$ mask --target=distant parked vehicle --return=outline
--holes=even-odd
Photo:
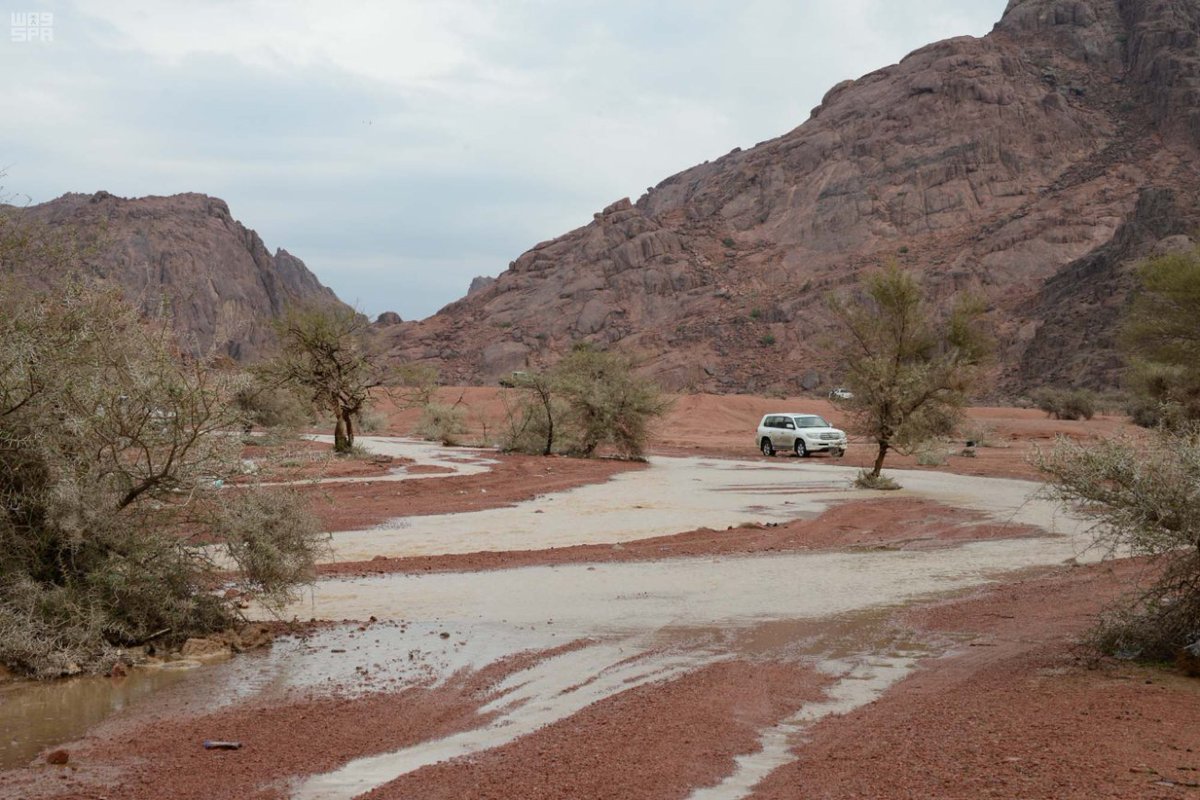
[[[526,383],[528,379],[528,373],[524,371],[514,371],[509,376],[499,379],[499,386],[506,388],[514,388],[522,385]]]
[[[830,391],[829,396],[829,400],[846,400],[853,399],[854,395],[850,390],[842,387],[838,387]]]
[[[788,412],[768,414],[761,419],[757,432],[757,444],[763,455],[772,456],[778,451],[791,449],[798,457],[805,457],[814,452],[827,452],[836,457],[844,455],[848,442],[845,432],[832,427],[820,415]]]

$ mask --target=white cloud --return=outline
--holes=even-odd
[[[361,298],[371,314],[392,307],[408,318],[427,314],[459,295],[474,272],[497,273],[524,248],[587,221],[595,209],[693,164],[783,133],[801,123],[831,84],[894,62],[914,48],[946,36],[985,33],[1002,12],[1006,0],[746,0],[579,0],[570,4],[545,0],[367,0],[351,3],[268,0],[163,3],[146,0],[66,0],[46,5],[55,11],[56,42],[38,51],[0,44],[18,114],[0,118],[0,165],[10,165],[8,185],[41,201],[67,190],[144,194],[195,190],[223,196],[246,224],[301,257],[342,296]],[[372,273],[381,288],[411,283],[402,296],[373,290]]]

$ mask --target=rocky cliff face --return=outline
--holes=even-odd
[[[258,235],[233,218],[225,201],[199,194],[123,199],[102,191],[92,195],[69,194],[40,205],[8,211],[24,221],[68,231],[84,244],[82,260],[85,272],[121,286],[129,298],[153,315],[166,305],[178,330],[194,340],[201,350],[216,344],[238,359],[254,358],[271,338],[270,321],[292,303],[340,303],[297,257],[280,248],[272,256]],[[24,274],[20,278],[45,285],[65,278],[55,269],[35,274]],[[0,271],[11,270],[11,265],[0,264]]]
[[[924,47],[895,65],[833,87],[805,123],[780,137],[671,176],[637,200],[612,203],[585,226],[523,253],[498,279],[422,322],[398,326],[391,332],[397,357],[437,363],[449,381],[491,380],[506,371],[550,362],[577,340],[589,340],[636,350],[668,385],[720,390],[812,387],[837,367],[826,363],[817,343],[827,326],[822,304],[828,292],[854,283],[861,272],[891,257],[920,272],[937,295],[970,288],[987,296],[1004,356],[1000,388],[1015,390],[1053,379],[1096,385],[1112,383],[1119,367],[1103,334],[1124,302],[1132,260],[1153,251],[1158,239],[1185,233],[1200,191],[1200,3],[1195,0],[1013,0],[989,36],[956,38]],[[1108,312],[1093,314],[1098,291]],[[1096,356],[1080,359],[1079,346]]]

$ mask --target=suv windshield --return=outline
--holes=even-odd
[[[830,427],[828,423],[822,418],[818,416],[799,416],[794,418],[797,428],[821,428]]]

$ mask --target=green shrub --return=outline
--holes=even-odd
[[[876,490],[897,490],[902,487],[893,479],[883,474],[875,475],[871,470],[863,469],[858,474],[854,481],[854,485],[860,488]]]
[[[357,430],[362,433],[374,433],[385,431],[388,426],[388,420],[386,415],[369,407],[360,411],[356,414]]]
[[[1167,661],[1200,639],[1200,496],[1194,488],[1200,484],[1200,427],[1190,425],[1179,431],[1160,430],[1151,442],[1124,436],[1089,445],[1060,438],[1050,455],[1039,454],[1038,466],[1051,477],[1046,493],[1096,522],[1093,532],[1098,547],[1109,557],[1140,556],[1150,561],[1149,568],[1140,571],[1137,589],[1103,617],[1092,633],[1091,642],[1104,651],[1119,656]]]
[[[461,406],[432,402],[424,407],[416,432],[420,437],[429,441],[436,441],[448,446],[456,446],[461,444],[461,436],[466,432],[465,413]]]
[[[546,373],[530,373],[520,386],[520,402],[509,411],[504,448],[520,452],[548,454],[558,452],[590,457],[603,448],[610,448],[625,457],[640,458],[648,439],[650,422],[667,411],[670,405],[652,381],[636,374],[633,359],[618,353],[601,351],[588,346],[579,346]]]
[[[759,344],[765,347],[770,347],[775,345],[777,340],[773,334],[768,333],[762,336],[759,340]]]
[[[999,447],[994,426],[980,422],[971,422],[960,431],[960,436],[964,441],[973,442],[976,447]]]
[[[1038,408],[1054,418],[1064,420],[1091,420],[1095,413],[1096,398],[1094,393],[1085,389],[1060,389],[1044,387],[1034,391],[1032,398]]]
[[[923,443],[915,449],[914,455],[918,465],[925,466],[940,466],[947,463],[946,446],[941,440],[932,440]]]
[[[232,581],[276,609],[312,574],[312,563],[326,539],[301,499],[278,491],[225,487],[242,472],[240,438],[228,434],[246,421],[237,398],[246,385],[246,376],[217,368],[201,358],[182,359],[167,326],[146,324],[118,295],[74,286],[53,295],[14,295],[0,285],[0,364],[0,453],[0,664],[36,678],[109,669],[122,650],[152,640],[168,644],[228,627],[240,617],[236,600],[214,590]]]

